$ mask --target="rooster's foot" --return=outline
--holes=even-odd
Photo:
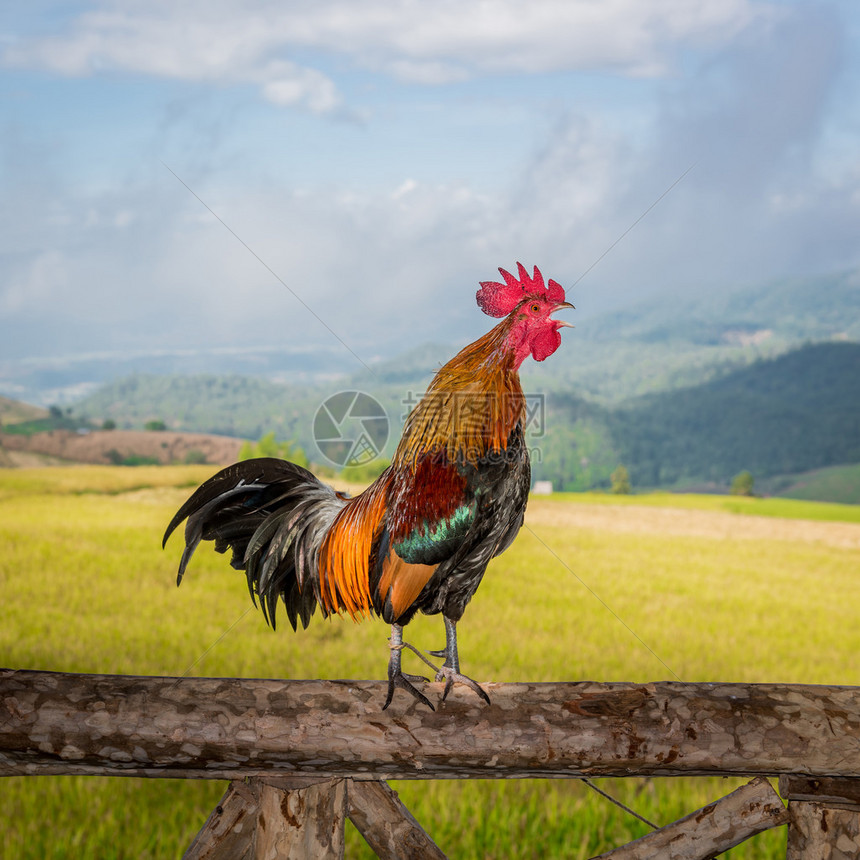
[[[419,676],[407,675],[401,672],[393,673],[389,672],[389,678],[387,698],[382,710],[386,710],[392,702],[395,688],[399,688],[409,693],[420,703],[424,704],[432,710],[436,710],[429,700],[429,699],[416,689],[410,680],[428,680]]]
[[[436,667],[429,663],[417,649],[402,640],[402,626],[394,624],[389,642],[389,646],[391,650],[388,667],[388,688],[386,701],[383,706],[383,710],[387,709],[392,702],[395,688],[399,687],[409,693],[419,702],[427,706],[432,710],[436,710],[428,699],[416,689],[412,682],[425,681],[430,680],[421,676],[406,674],[402,672],[401,666],[402,650],[406,646],[417,654],[436,671]]]
[[[490,704],[489,696],[474,680],[464,675],[460,671],[456,631],[456,622],[447,616],[443,615],[446,633],[446,645],[443,650],[430,652],[431,656],[444,657],[445,661],[441,668],[437,670],[435,680],[440,682],[443,678],[446,682],[442,698],[442,702],[446,699],[455,683],[463,684],[471,689],[488,704]]]
[[[435,679],[437,681],[445,680],[446,682],[441,701],[445,701],[452,688],[455,683],[459,683],[468,687],[472,690],[488,704],[491,703],[488,695],[477,682],[444,664],[437,672]]]

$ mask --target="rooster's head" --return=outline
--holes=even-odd
[[[560,329],[571,325],[566,322],[552,319],[551,314],[558,310],[573,307],[565,298],[564,288],[551,278],[546,285],[542,275],[535,265],[532,277],[522,264],[517,263],[519,279],[503,269],[499,269],[504,282],[482,282],[476,296],[478,305],[484,313],[494,317],[508,317],[510,321],[507,345],[514,355],[515,368],[519,366],[529,353],[536,361],[543,361],[557,349],[561,342]]]

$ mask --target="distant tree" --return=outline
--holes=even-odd
[[[59,406],[55,405],[51,405],[49,408],[49,413],[51,418],[58,419],[62,418],[63,414],[62,410]]]
[[[287,460],[306,468],[309,466],[309,460],[303,449],[294,441],[277,442],[274,431],[261,437],[257,443],[245,441],[240,449],[238,457],[239,461],[260,457],[269,457]]]
[[[130,454],[122,459],[120,465],[125,466],[135,466],[158,465],[160,464],[158,458],[150,456],[134,454]]]
[[[623,464],[619,464],[610,477],[612,494],[631,494],[631,487],[628,470]]]
[[[164,421],[157,419],[146,421],[144,426],[147,431],[163,431],[167,429],[166,425]]]
[[[281,447],[275,438],[275,432],[270,432],[262,437],[257,444],[257,451],[256,456],[261,457],[266,457],[277,458],[281,456]]]
[[[732,495],[753,496],[754,479],[751,473],[745,470],[739,473],[733,478],[730,491]]]
[[[115,430],[117,425],[113,419],[105,419],[102,425],[102,430]]]
[[[207,458],[205,453],[199,449],[193,448],[186,453],[184,459],[184,463],[190,465],[203,464],[207,464]]]

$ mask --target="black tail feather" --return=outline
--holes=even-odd
[[[212,540],[218,552],[232,551],[231,566],[245,572],[250,595],[256,606],[257,599],[268,623],[275,627],[278,598],[283,600],[292,628],[296,630],[299,620],[306,628],[315,610],[319,595],[317,560],[320,547],[330,524],[346,501],[308,471],[290,462],[268,457],[236,463],[218,473],[199,487],[173,517],[164,535],[164,546],[174,530],[186,519],[185,546],[180,561],[177,580],[179,584],[196,549],[202,540]]]

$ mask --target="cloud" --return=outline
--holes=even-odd
[[[268,63],[256,76],[259,80],[263,96],[270,102],[276,105],[289,107],[302,106],[317,114],[328,114],[341,110],[343,103],[343,99],[332,80],[317,70],[301,67],[283,60]]]
[[[318,114],[338,111],[343,99],[332,79],[321,68],[299,64],[289,55],[315,51],[347,58],[352,64],[411,82],[438,84],[486,74],[536,73],[583,69],[612,71],[625,75],[658,75],[672,66],[679,50],[729,42],[761,16],[773,15],[771,6],[751,0],[651,0],[647,4],[637,0],[537,0],[524,4],[520,0],[415,2],[411,0],[323,0],[285,4],[278,2],[258,3],[252,8],[240,0],[175,3],[169,0],[101,1],[53,35],[19,36],[4,49],[1,60],[9,67],[45,69],[63,75],[83,77],[117,70],[165,78],[233,84],[257,83],[264,97],[277,105],[302,106]]]
[[[251,254],[157,162],[164,150],[154,147],[151,166],[109,190],[86,188],[50,173],[50,159],[25,139],[6,162],[5,206],[0,216],[0,305],[5,348],[24,354],[64,349],[150,348],[332,344],[330,328],[366,361],[425,340],[466,340],[487,328],[472,301],[478,281],[494,277],[496,265],[535,264],[568,287],[624,235],[571,294],[582,315],[662,288],[721,288],[768,277],[859,264],[855,229],[860,217],[860,176],[854,159],[836,173],[826,155],[845,49],[843,28],[824,7],[797,5],[791,13],[758,16],[760,7],[742,3],[607,3],[593,4],[590,24],[581,4],[522,4],[518,31],[512,4],[499,2],[497,19],[481,28],[484,6],[461,6],[462,28],[442,32],[455,7],[439,4],[295,4],[256,18],[227,3],[170,12],[161,4],[111,6],[82,17],[61,37],[18,41],[16,60],[70,74],[90,74],[96,59],[145,73],[255,85],[271,102],[325,115],[344,110],[344,98],[329,75],[285,55],[288,46],[337,47],[355,62],[430,82],[508,69],[547,69],[586,62],[551,26],[553,9],[578,40],[590,36],[589,61],[630,74],[652,73],[668,64],[685,38],[710,45],[706,60],[651,87],[660,94],[656,109],[644,110],[635,129],[570,100],[550,123],[529,127],[538,142],[528,156],[488,189],[431,164],[433,155],[395,125],[395,146],[417,146],[412,160],[388,183],[366,180],[362,153],[357,174],[340,182],[296,185],[299,168],[282,175],[256,165],[253,146],[245,140],[234,172],[212,169],[218,155],[206,134],[165,159],[252,250]],[[692,163],[694,171],[653,206]],[[454,124],[442,132],[468,136],[469,128]],[[344,350],[344,370],[355,370],[355,360]],[[241,129],[250,140],[259,130],[250,125]],[[384,145],[374,158],[393,158]],[[285,282],[280,284],[255,254]]]
[[[666,87],[656,122],[655,148],[641,166],[645,174],[667,178],[693,162],[697,166],[661,208],[661,216],[672,220],[679,246],[695,253],[704,279],[766,277],[770,271],[797,272],[836,267],[858,258],[843,229],[834,232],[823,225],[849,210],[858,179],[856,173],[836,176],[827,167],[827,139],[846,48],[844,26],[829,7],[807,5],[746,34],[685,80]]]
[[[334,83],[322,72],[279,57],[290,40],[275,34],[278,24],[290,25],[280,15],[271,20],[265,15],[248,13],[244,3],[197,3],[177,4],[157,1],[142,3],[101,3],[95,11],[86,12],[71,22],[67,31],[54,35],[15,39],[2,53],[2,63],[8,67],[44,69],[65,76],[79,77],[124,72],[169,79],[238,85],[251,83],[259,86],[264,97],[276,105],[301,106],[317,114],[338,111],[343,101]]]

